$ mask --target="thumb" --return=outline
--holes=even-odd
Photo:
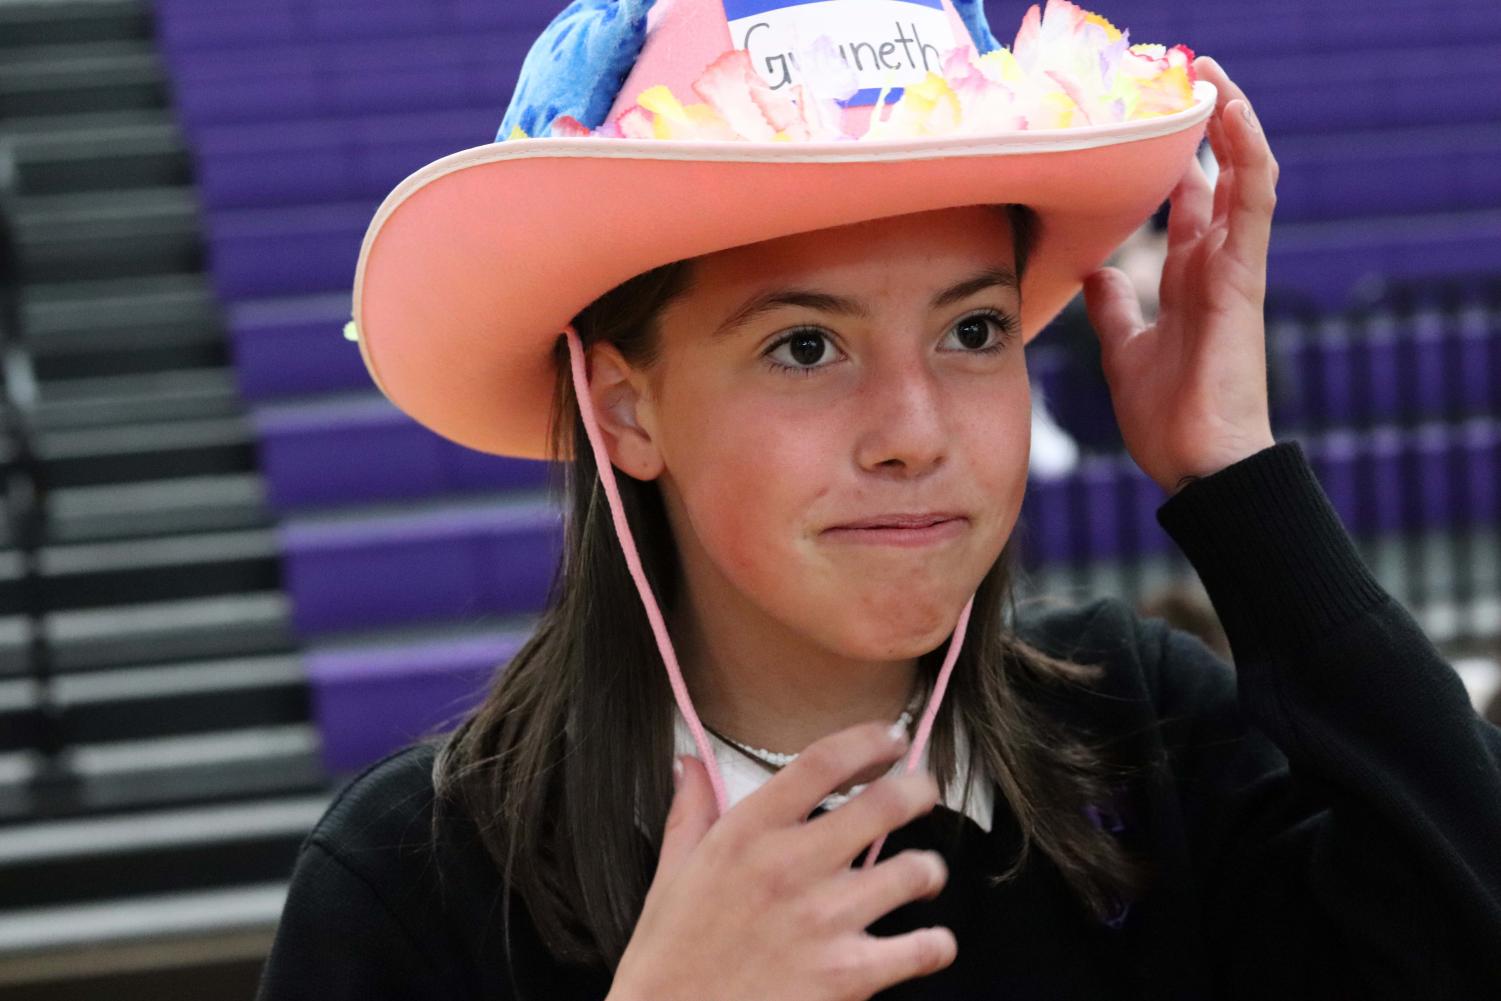
[[[1106,267],[1093,272],[1086,280],[1084,286],[1086,309],[1090,322],[1100,340],[1103,352],[1109,353],[1146,326],[1138,298],[1130,280],[1123,271],[1114,267]]]
[[[682,776],[678,782],[666,821],[656,878],[670,877],[678,871],[718,817],[718,809],[706,769],[699,758],[689,755],[681,755],[676,760],[682,764]]]

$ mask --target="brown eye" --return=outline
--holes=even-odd
[[[810,332],[796,334],[788,343],[791,356],[799,365],[812,365],[817,363],[825,353],[824,340],[821,335]]]
[[[989,309],[965,317],[956,322],[949,331],[967,353],[983,354],[1001,350],[1010,340],[1017,327],[1015,318]],[[995,338],[990,337],[992,333],[996,334]]]
[[[796,330],[779,341],[765,355],[772,366],[808,374],[828,366],[834,359],[834,351],[827,335],[815,329]]]
[[[957,336],[961,344],[968,348],[978,348],[984,346],[989,339],[990,333],[990,321],[984,316],[971,316],[960,321],[956,326]]]

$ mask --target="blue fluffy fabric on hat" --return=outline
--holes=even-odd
[[[549,24],[525,58],[514,95],[495,137],[503,142],[517,126],[530,136],[543,135],[557,116],[567,114],[591,129],[602,125],[645,43],[647,14],[655,0],[574,0]],[[979,53],[984,54],[1000,46],[987,24],[982,0],[953,0],[954,6],[969,31]]]
[[[645,43],[647,15],[654,0],[574,0],[551,22],[531,48],[524,61],[512,101],[495,138],[503,141],[516,126],[532,137],[544,133],[558,115],[569,114],[591,129],[602,124]]]
[[[983,55],[1000,47],[1000,44],[989,28],[982,0],[952,0],[955,9],[968,29],[978,53]]]

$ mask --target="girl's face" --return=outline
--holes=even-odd
[[[660,315],[660,356],[644,374],[619,368],[600,390],[617,465],[641,479],[659,479],[693,605],[755,629],[785,629],[837,656],[873,660],[907,659],[933,649],[947,637],[961,609],[999,554],[1015,523],[1025,487],[1030,435],[1029,389],[1019,331],[1019,297],[1010,227],[1003,210],[977,206],[916,214],[787,237],[708,255],[695,261],[692,286]]]

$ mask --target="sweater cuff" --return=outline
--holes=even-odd
[[[1284,442],[1266,448],[1214,474],[1188,484],[1160,507],[1156,517],[1196,569],[1220,618],[1238,661],[1253,660],[1267,653],[1310,644],[1389,597],[1369,571],[1296,442]]]

